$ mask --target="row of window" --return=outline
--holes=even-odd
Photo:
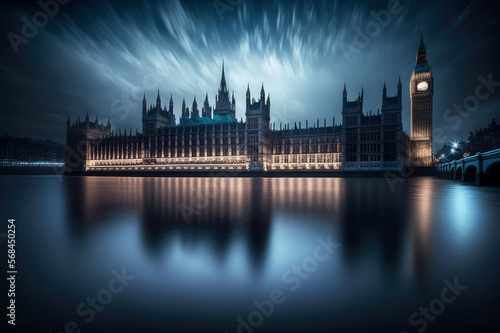
[[[341,162],[342,158],[341,159],[341,154],[301,154],[297,155],[281,155],[273,156],[272,159],[273,163],[277,164],[298,163],[306,164],[313,163],[337,163]]]
[[[397,154],[393,153],[385,153],[383,154],[345,154],[344,156],[344,160],[345,162],[362,162],[377,161],[381,161],[383,155],[383,161],[397,161]],[[358,160],[358,155],[359,157],[359,161]]]
[[[281,145],[273,146],[273,154],[284,154],[315,153],[341,153],[341,144],[316,144],[310,145],[306,144],[304,145],[282,146]]]
[[[303,144],[307,144],[330,143],[340,143],[341,141],[341,136],[339,135],[337,136],[327,136],[305,137],[282,138],[280,138],[274,139],[273,144],[276,145],[286,145]]]

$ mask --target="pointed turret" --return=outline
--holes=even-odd
[[[262,83],[260,95],[260,103],[264,105],[266,101],[265,100],[265,91],[263,83]]]
[[[67,122],[67,128],[70,128],[71,127],[70,118],[68,115]]]
[[[198,106],[196,99],[196,96],[194,96],[194,101],[193,99],[192,107],[191,118],[195,117],[199,117],[199,113]]]
[[[211,118],[212,118],[212,109],[209,104],[208,95],[208,93],[206,93],[206,98],[205,98],[202,110],[202,116],[205,117],[205,116]]]
[[[362,89],[361,95],[359,100],[361,109],[363,108],[364,91],[364,90],[363,86]]]
[[[189,112],[187,108],[186,107],[185,99],[183,98],[182,106],[181,111],[181,117],[189,117]]]
[[[345,109],[347,105],[347,94],[346,85],[344,82],[343,97],[343,109]]]
[[[402,88],[401,79],[399,76],[399,79],[397,89],[397,95],[400,101],[401,101],[402,93]]]
[[[142,103],[142,111],[143,117],[146,116],[147,112],[147,105],[145,93],[144,91],[144,95]]]
[[[383,91],[382,101],[382,105],[383,107],[386,103],[387,95],[387,90],[385,80],[384,82]]]
[[[251,95],[249,87],[249,82],[248,84],[246,94],[246,110],[249,110],[250,109],[251,99]]]
[[[173,108],[174,104],[173,102],[173,98],[172,93],[169,101],[169,105],[168,112],[170,115],[173,114]]]
[[[158,112],[161,111],[161,102],[159,90],[158,88],[158,93],[156,101],[156,108]]]

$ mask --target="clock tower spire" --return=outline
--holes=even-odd
[[[410,82],[411,120],[411,138],[412,164],[418,166],[432,166],[433,162],[432,147],[433,88],[433,80],[432,71],[427,62],[427,54],[423,39],[423,25],[421,31],[421,39],[416,58],[416,64],[411,77]]]

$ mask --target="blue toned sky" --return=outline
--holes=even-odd
[[[0,130],[14,136],[27,136],[64,142],[67,116],[73,121],[80,115],[83,120],[87,109],[93,121],[97,115],[103,121],[110,117],[114,129],[123,128],[141,129],[141,100],[145,91],[148,104],[155,103],[158,88],[164,105],[173,96],[176,118],[180,115],[182,99],[190,106],[195,95],[200,106],[208,92],[210,104],[214,104],[224,58],[228,87],[235,93],[237,118],[244,117],[246,86],[250,85],[252,95],[257,97],[262,83],[271,97],[271,121],[277,124],[322,120],[341,122],[342,90],[346,82],[349,99],[354,99],[364,87],[364,113],[375,112],[380,107],[384,80],[390,95],[395,95],[399,76],[403,85],[403,128],[409,133],[409,81],[420,39],[420,26],[424,24],[424,39],[435,80],[434,109],[434,128],[444,130],[449,140],[459,139],[475,128],[484,127],[494,118],[500,118],[500,87],[495,87],[473,112],[446,111],[475,93],[479,76],[500,82],[498,22],[500,18],[491,1],[400,1],[398,5],[387,1],[292,1],[208,0],[204,1],[71,1],[59,7],[56,14],[32,37],[17,46],[17,53],[8,37],[10,32],[22,36],[23,16],[30,20],[42,8],[35,2],[17,1],[3,4],[1,13],[2,51],[0,59],[2,109],[0,119]],[[381,13],[379,20],[386,20],[382,28],[373,13]],[[355,39],[359,31],[373,35]],[[435,142],[435,149],[443,143]]]

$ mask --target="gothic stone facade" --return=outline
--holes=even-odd
[[[356,100],[348,101],[346,88],[344,85],[342,114],[343,118],[342,134],[343,152],[343,170],[401,170],[407,162],[407,148],[404,144],[404,135],[402,125],[402,88],[401,81],[399,81],[396,96],[391,97],[387,96],[387,89],[384,82],[382,98],[382,108],[375,114],[363,115],[363,102],[364,94],[363,90]]]
[[[74,158],[77,154],[68,154],[68,165],[73,170],[83,171],[170,170],[254,170],[261,171],[284,170],[341,170],[344,163],[357,170],[398,169],[397,158],[391,155],[391,164],[383,163],[390,155],[385,145],[386,155],[380,153],[370,164],[363,163],[367,149],[364,142],[372,137],[365,137],[365,128],[369,128],[369,134],[378,130],[378,141],[383,136],[385,141],[391,140],[391,154],[400,154],[401,127],[401,97],[385,98],[381,109],[390,123],[380,126],[381,116],[363,116],[361,107],[355,110],[347,107],[353,103],[345,100],[343,114],[348,130],[356,126],[356,158],[347,160],[343,155],[343,141],[351,143],[350,133],[338,125],[326,126],[326,118],[322,124],[318,121],[310,127],[306,120],[304,129],[301,123],[276,129],[270,122],[271,108],[270,99],[262,85],[259,101],[251,97],[251,91],[247,88],[245,121],[236,121],[234,96],[230,101],[223,70],[216,107],[213,112],[206,96],[201,117],[197,109],[196,98],[190,113],[183,101],[182,114],[179,124],[175,124],[172,96],[168,108],[162,108],[161,99],[158,93],[156,106],[151,105],[148,110],[145,97],[143,103],[143,133],[128,131],[112,131],[109,119],[107,125],[90,122],[87,115],[86,120],[71,124],[68,119],[67,142],[69,150],[83,154],[81,160],[75,163]],[[350,118],[353,114],[358,118],[353,124]],[[362,99],[355,102],[362,106]],[[361,162],[353,166],[354,161]]]
[[[432,161],[431,153],[432,111],[432,75],[426,61],[425,47],[422,40],[417,57],[417,64],[410,83],[410,93],[412,104],[412,141],[402,130],[402,85],[399,79],[396,96],[388,96],[385,82],[382,93],[382,107],[376,114],[363,114],[363,90],[353,102],[347,99],[347,90],[344,84],[342,112],[342,125],[336,125],[333,117],[333,125],[327,126],[326,121],[321,125],[319,120],[311,126],[306,121],[304,129],[302,123],[276,128],[270,122],[271,107],[270,98],[262,86],[259,100],[252,99],[249,87],[246,94],[245,120],[237,121],[234,91],[231,97],[227,87],[223,64],[221,81],[214,109],[210,106],[207,93],[200,113],[195,96],[190,113],[184,99],[178,125],[175,120],[172,95],[168,107],[162,107],[159,91],[155,106],[148,107],[144,95],[142,111],[142,133],[129,131],[112,131],[110,121],[105,125],[89,121],[88,113],[84,122],[78,120],[72,125],[68,117],[67,134],[67,164],[69,171],[91,171],[156,170],[160,171],[189,170],[255,170],[262,171],[285,170],[323,170],[368,171],[401,170],[409,164],[429,165]]]

